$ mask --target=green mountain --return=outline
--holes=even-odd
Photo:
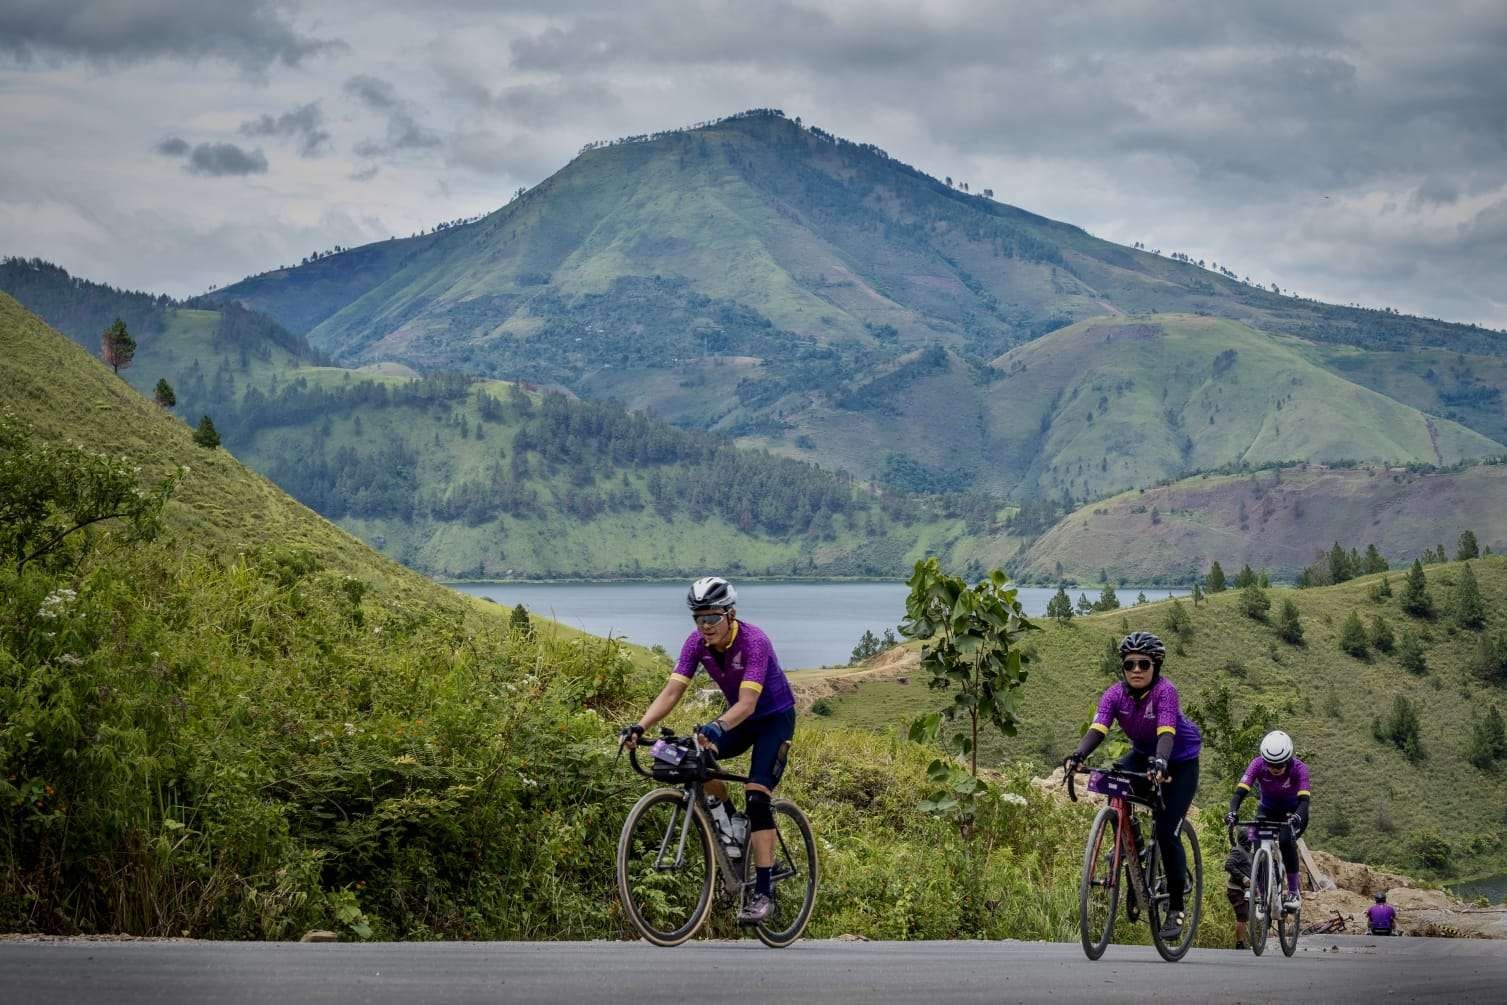
[[[1242,613],[1239,589],[1217,594],[1196,609],[1187,598],[1178,602],[1188,617],[1188,635],[1179,643],[1166,624],[1172,604],[1166,601],[1075,619],[1064,626],[1042,619],[1044,631],[1030,641],[1036,655],[1022,698],[1023,722],[1017,737],[987,742],[991,760],[1026,760],[1052,767],[1077,745],[1102,690],[1114,681],[1100,666],[1106,643],[1136,628],[1156,631],[1174,647],[1165,667],[1187,708],[1211,723],[1220,688],[1228,689],[1236,728],[1261,705],[1271,718],[1252,718],[1251,736],[1235,741],[1220,727],[1207,731],[1198,805],[1219,815],[1236,781],[1231,765],[1244,769],[1265,729],[1279,726],[1293,735],[1298,753],[1310,766],[1314,793],[1309,842],[1348,859],[1449,875],[1501,872],[1507,865],[1502,826],[1507,784],[1503,757],[1471,763],[1472,739],[1493,708],[1507,715],[1507,559],[1496,555],[1470,564],[1486,613],[1479,627],[1466,627],[1451,615],[1451,601],[1464,575],[1465,563],[1428,565],[1425,578],[1438,615],[1423,620],[1402,611],[1403,573],[1388,573],[1392,596],[1376,597],[1380,575],[1310,590],[1272,589],[1268,621],[1256,621]],[[910,683],[876,682],[833,700],[832,724],[889,732],[940,704],[910,667],[898,666]],[[1378,618],[1394,635],[1390,652],[1368,643],[1361,659],[1340,650],[1339,640],[1352,613],[1371,631]],[[1412,758],[1386,735],[1401,697],[1416,715],[1418,746]],[[1290,599],[1298,609],[1304,644],[1283,642],[1274,628],[1281,605]],[[1407,668],[1402,654],[1415,638],[1422,667]]]
[[[905,489],[984,488],[1025,498],[1070,491],[1076,500],[1251,456],[1284,460],[1378,459],[1437,463],[1495,452],[1506,429],[1499,394],[1506,376],[1494,364],[1477,365],[1470,382],[1430,393],[1383,376],[1392,368],[1373,354],[1468,353],[1486,361],[1507,355],[1500,335],[1477,328],[1300,300],[1245,284],[1216,269],[1120,246],[920,173],[868,144],[851,143],[765,110],[697,128],[590,147],[552,177],[480,221],[403,241],[387,241],[252,278],[215,293],[276,317],[341,362],[383,361],[563,385],[588,397],[613,397],[683,426],[725,432],[751,443]],[[1108,315],[1133,326],[1149,314],[1208,317],[1210,322],[1149,320],[1185,337],[1154,342],[1134,362],[1137,411],[1159,426],[1209,417],[1180,413],[1209,405],[1216,428],[1150,431],[1148,472],[1095,470],[1118,459],[1102,431],[1074,432],[1101,396],[1124,397],[1124,373],[1074,414],[1049,405],[1093,389],[1039,364],[1026,380],[1009,381],[1010,366],[1044,362],[1030,347],[1042,335]],[[1200,368],[1229,348],[1243,356],[1235,379],[1288,379],[1286,394],[1242,395],[1241,415],[1197,396]],[[1310,395],[1318,414],[1354,407],[1355,418],[1321,433],[1259,431],[1306,412]],[[1437,448],[1420,416],[1331,381],[1320,370],[1400,400],[1439,419],[1451,414],[1482,437],[1441,422]],[[1401,422],[1395,443],[1377,432],[1376,420]]]
[[[1394,563],[1407,562],[1444,544],[1451,555],[1460,531],[1471,529],[1483,546],[1507,553],[1507,465],[1499,462],[1441,471],[1365,466],[1334,468],[1307,465],[1234,474],[1207,474],[1121,494],[1080,507],[1036,540],[1011,567],[1024,580],[1056,584],[1064,578],[1095,582],[1105,575],[1118,582],[1187,584],[1217,561],[1232,574],[1244,564],[1290,581],[1336,542],[1363,550],[1372,543]]]

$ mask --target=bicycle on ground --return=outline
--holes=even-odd
[[[698,746],[693,737],[681,737],[664,728],[652,746],[650,768],[640,765],[637,747],[628,752],[635,772],[668,785],[645,793],[628,813],[619,838],[616,863],[618,890],[630,920],[648,942],[665,947],[680,945],[694,936],[709,915],[714,898],[736,911],[755,888],[755,872],[746,828],[740,837],[721,835],[702,785],[717,780],[746,784],[749,778],[722,771],[712,751]],[[805,814],[790,800],[779,798],[769,804],[776,822],[775,857],[772,876],[775,909],[764,922],[753,926],[758,939],[771,948],[786,948],[798,939],[810,920],[816,899],[819,868],[812,828]]]
[[[1283,830],[1292,830],[1288,823],[1266,819],[1257,819],[1235,823],[1229,827],[1229,838],[1233,845],[1237,828],[1247,828],[1256,846],[1252,857],[1251,880],[1247,895],[1249,904],[1248,933],[1250,947],[1256,956],[1263,955],[1270,926],[1275,922],[1283,954],[1289,958],[1295,953],[1300,931],[1300,908],[1286,909],[1283,905],[1283,893],[1287,889],[1285,867],[1278,847]]]
[[[1136,922],[1144,908],[1157,952],[1170,963],[1181,960],[1193,943],[1201,914],[1203,874],[1200,848],[1193,825],[1184,818],[1177,829],[1178,839],[1184,843],[1186,864],[1183,878],[1185,923],[1176,942],[1163,939],[1160,933],[1171,907],[1161,850],[1156,840],[1150,813],[1162,807],[1161,789],[1149,773],[1115,769],[1080,769],[1065,775],[1070,800],[1077,801],[1073,774],[1088,774],[1088,790],[1105,796],[1109,802],[1096,815],[1086,843],[1079,895],[1079,925],[1083,948],[1090,961],[1099,959],[1112,940],[1123,882],[1127,895],[1125,909],[1127,921]],[[1150,783],[1150,798],[1137,788],[1137,781]],[[1143,828],[1138,815],[1147,817]]]

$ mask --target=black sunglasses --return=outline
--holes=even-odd
[[[726,616],[726,612],[714,614],[693,615],[693,621],[699,626],[710,627],[722,621]]]
[[[1128,659],[1123,662],[1124,669],[1128,671],[1143,670],[1149,670],[1153,669],[1154,665],[1153,661],[1149,659]]]

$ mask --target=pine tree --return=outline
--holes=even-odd
[[[1434,605],[1432,597],[1427,588],[1427,581],[1421,560],[1416,559],[1406,578],[1400,599],[1400,603],[1404,613],[1417,618],[1431,619],[1434,614]]]
[[[1207,579],[1208,593],[1219,593],[1224,591],[1227,585],[1225,575],[1217,559],[1212,564]]]
[[[1356,612],[1352,610],[1342,628],[1339,644],[1340,650],[1359,659],[1365,659],[1369,655],[1367,634],[1364,625]]]
[[[532,628],[529,613],[522,603],[517,603],[509,615],[509,625],[510,631],[531,638]]]
[[[1393,631],[1388,622],[1379,615],[1374,615],[1371,622],[1369,633],[1369,639],[1372,646],[1380,652],[1385,653],[1391,653],[1395,647],[1395,637]]]
[[[1137,606],[1143,605],[1147,603],[1148,599],[1144,591],[1138,592],[1135,604]]]
[[[1195,580],[1192,587],[1191,598],[1195,608],[1204,601],[1205,597],[1199,581]]]
[[[1233,580],[1231,584],[1235,589],[1242,589],[1256,583],[1256,575],[1249,565],[1245,564]]]
[[[1329,584],[1336,585],[1353,578],[1353,568],[1350,556],[1336,540],[1328,555]]]
[[[1450,606],[1452,615],[1457,624],[1468,629],[1477,630],[1484,626],[1486,611],[1478,582],[1468,561],[1463,567],[1452,596]]]
[[[1284,641],[1293,645],[1302,645],[1304,641],[1304,635],[1297,605],[1289,598],[1285,598],[1280,608],[1276,628],[1278,636]]]
[[[162,378],[157,383],[154,393],[154,401],[165,410],[169,410],[176,406],[176,396],[173,389],[166,379]]]
[[[1474,676],[1488,684],[1499,685],[1507,684],[1507,633],[1496,633],[1490,635],[1484,634],[1480,636],[1470,669]]]
[[[1239,606],[1242,613],[1253,620],[1265,622],[1270,606],[1270,600],[1265,592],[1253,580],[1242,589],[1239,601]]]
[[[1106,583],[1099,598],[1093,605],[1093,611],[1107,611],[1119,609],[1121,605],[1117,597],[1112,584]]]
[[[124,322],[118,316],[111,326],[101,334],[101,354],[103,361],[112,366],[112,371],[118,374],[120,369],[131,365],[137,346],[134,340],[130,335]]]
[[[218,448],[220,444],[220,437],[209,415],[203,415],[193,437],[194,442],[199,446],[210,449]]]
[[[1416,675],[1424,675],[1428,670],[1426,657],[1420,637],[1410,630],[1404,630],[1398,649],[1398,661],[1406,670]]]
[[[1507,755],[1507,731],[1504,727],[1503,719],[1496,705],[1492,705],[1486,716],[1475,720],[1473,724],[1471,739],[1467,747],[1467,759],[1475,766],[1484,770],[1492,767],[1496,761]]]
[[[1174,599],[1168,609],[1163,624],[1163,630],[1171,637],[1176,638],[1179,651],[1185,642],[1192,638],[1194,631],[1191,617],[1185,607],[1181,604],[1180,600]],[[1185,654],[1180,651],[1180,655]]]
[[[1101,672],[1111,677],[1116,677],[1120,674],[1122,661],[1116,640],[1112,637],[1107,639],[1105,647],[1101,654],[1100,666]]]
[[[1373,574],[1387,571],[1388,565],[1385,559],[1379,552],[1376,546],[1373,542],[1367,549],[1364,561],[1364,570],[1366,574]]]
[[[1085,615],[1093,612],[1094,608],[1092,603],[1088,599],[1085,593],[1081,593],[1076,603],[1076,609],[1078,614]]]
[[[1055,620],[1060,624],[1065,624],[1073,619],[1074,614],[1072,601],[1063,587],[1059,586],[1058,590],[1048,603],[1046,611],[1047,616]]]

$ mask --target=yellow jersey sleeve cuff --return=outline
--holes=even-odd
[[[1107,735],[1109,731],[1109,727],[1101,723],[1095,722],[1090,725],[1091,729],[1097,730],[1102,734]]]
[[[1157,729],[1157,735],[1172,734],[1176,733],[1175,727],[1169,726],[1162,726]]]
[[[1307,796],[1311,798],[1311,792],[1308,790],[1299,790],[1296,795],[1299,797]]]
[[[740,689],[747,689],[755,691],[757,693],[762,693],[763,689],[763,684],[749,681],[745,681],[740,683]]]
[[[668,680],[671,682],[679,682],[687,685],[690,682],[691,678],[678,673],[672,672],[669,676]]]
[[[1245,790],[1246,791],[1250,791],[1251,787],[1250,785],[1242,781],[1236,784],[1237,789]]]

